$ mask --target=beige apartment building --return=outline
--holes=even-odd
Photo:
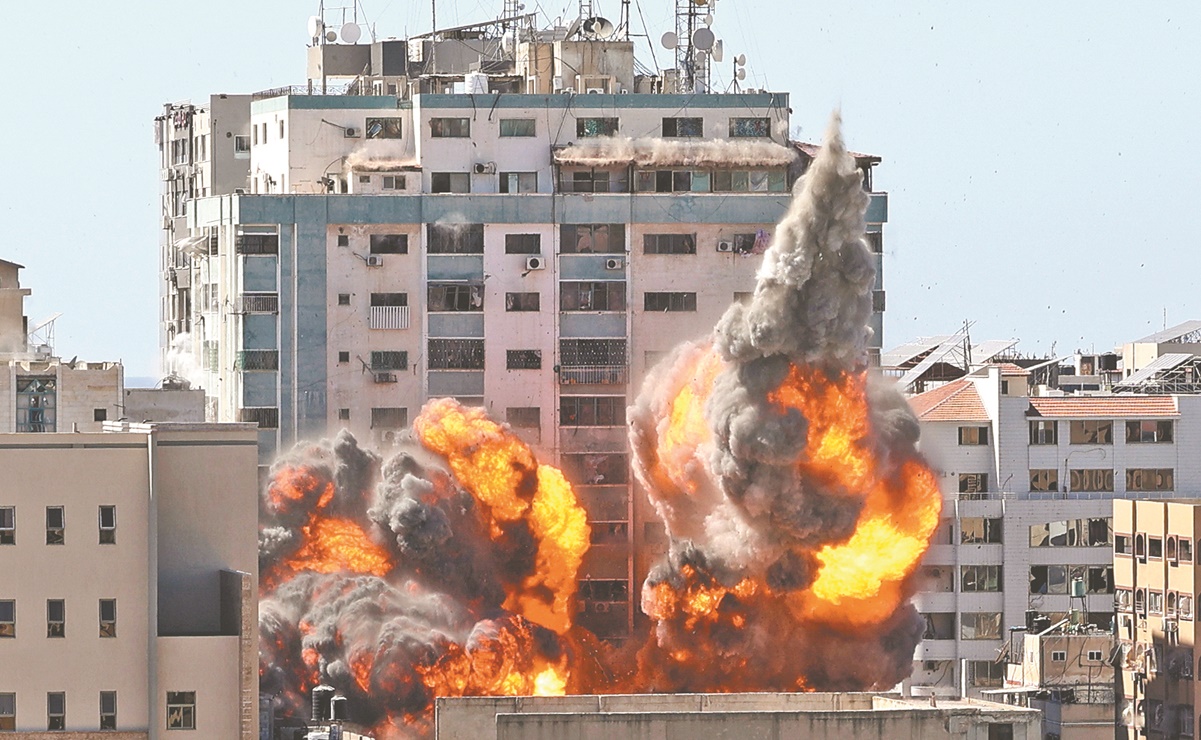
[[[1201,499],[1180,500],[1114,501],[1114,564],[1116,583],[1117,638],[1121,647],[1117,685],[1120,703],[1118,737],[1133,739],[1143,737],[1161,738],[1194,737],[1201,708],[1201,689],[1198,685],[1196,599],[1201,589],[1201,569],[1197,567],[1196,542],[1201,533]]]
[[[82,737],[93,732],[127,740],[172,736],[171,730],[193,730],[192,737],[250,740],[258,736],[257,587],[257,439],[253,426],[230,424],[129,425],[109,422],[112,433],[0,434],[0,677],[0,732],[15,731],[24,738]]]

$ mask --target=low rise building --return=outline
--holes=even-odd
[[[116,433],[0,434],[0,636],[0,731],[17,731],[20,737],[37,738],[105,731],[105,736],[127,740],[162,737],[167,730],[199,730],[199,737],[246,740],[258,737],[257,560],[257,439],[254,426],[225,424],[135,425],[108,422]]]

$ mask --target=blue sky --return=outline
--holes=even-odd
[[[1027,353],[1105,348],[1201,314],[1196,299],[1201,252],[1190,223],[1201,181],[1193,156],[1201,114],[1201,3],[1031,2],[786,2],[779,0],[718,0],[715,28],[729,55],[747,55],[750,86],[792,93],[793,126],[802,138],[817,139],[832,109],[841,106],[849,147],[883,156],[875,186],[890,193],[891,214],[885,237],[886,347],[919,335],[947,332],[972,319],[975,339],[1013,337]],[[131,376],[157,373],[157,157],[150,124],[164,102],[302,83],[306,24],[318,3],[274,0],[165,5],[137,0],[103,4],[74,0],[44,0],[30,17],[13,17],[0,58],[9,75],[0,128],[1,257],[24,264],[31,322],[62,310],[56,333],[59,354],[92,360],[123,359]],[[366,0],[362,11],[383,38],[428,29],[430,3]],[[501,0],[438,0],[439,26],[475,22],[500,14]],[[669,29],[673,0],[639,0],[653,39]],[[578,3],[524,0],[547,18],[574,17]],[[618,17],[619,0],[593,0],[602,15]]]

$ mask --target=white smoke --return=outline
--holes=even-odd
[[[193,344],[191,334],[184,332],[176,335],[170,342],[163,358],[161,371],[163,376],[177,376],[187,381],[193,389],[199,389],[204,387],[206,382],[206,372],[193,351]]]
[[[773,142],[757,141],[706,140],[697,141],[651,138],[600,137],[569,146],[556,153],[556,160],[562,164],[593,166],[632,163],[637,166],[787,166],[797,159],[797,153],[788,147]]]

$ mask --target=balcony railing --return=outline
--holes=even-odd
[[[408,306],[370,306],[369,329],[408,329],[410,325],[410,314]]]
[[[241,313],[278,313],[279,309],[278,298],[278,294],[272,293],[246,293],[241,295]]]
[[[561,385],[583,384],[619,385],[628,383],[629,369],[627,365],[604,365],[602,366],[585,366],[561,367],[559,371],[559,381]]]
[[[245,350],[237,353],[236,361],[236,369],[246,371],[271,371],[278,370],[279,362],[279,355],[278,350]]]

